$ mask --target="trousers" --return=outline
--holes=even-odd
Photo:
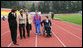
[[[35,24],[35,29],[37,34],[37,27],[40,35],[41,32],[40,29],[40,24]]]
[[[25,24],[19,24],[19,26],[20,36],[22,39],[22,29],[23,31],[23,37],[25,37]]]

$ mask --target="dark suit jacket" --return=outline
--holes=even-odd
[[[42,21],[41,24],[41,26],[43,22],[44,23],[44,27],[50,27],[52,23],[51,22],[49,19],[47,23],[46,20],[46,19]]]
[[[9,27],[10,26],[14,26],[12,27],[16,26],[15,27],[17,26],[16,15],[17,17],[16,13],[14,17],[14,13],[13,15],[11,11],[8,16]]]

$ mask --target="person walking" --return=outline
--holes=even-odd
[[[21,9],[20,11],[20,15],[18,17],[18,22],[20,34],[20,38],[22,39],[22,29],[23,31],[23,36],[25,39],[25,32],[26,20],[26,15],[24,14],[24,10]]]
[[[8,21],[11,34],[11,36],[13,44],[18,45],[17,40],[17,21],[16,20],[17,16],[16,12],[17,10],[15,6],[14,9],[13,7],[11,11],[8,15]]]
[[[39,31],[39,35],[41,35],[40,27],[41,21],[41,17],[36,10],[34,17],[33,18],[33,23],[35,24],[36,36],[37,34],[37,27]]]
[[[54,13],[52,11],[51,17],[52,15],[51,19],[52,18],[53,21],[54,17]]]
[[[28,14],[28,10],[25,10],[26,16],[26,25],[27,33],[27,37],[31,36],[30,35],[30,30],[32,30],[32,24],[31,26],[32,20],[32,19],[29,13]]]

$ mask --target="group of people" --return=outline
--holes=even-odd
[[[22,38],[22,29],[23,31],[23,36],[25,39],[25,28],[26,26],[27,33],[27,37],[31,36],[30,35],[29,33],[32,28],[31,23],[32,23],[32,19],[30,15],[29,13],[28,15],[28,9],[27,11],[26,9],[24,14],[24,10],[21,9],[20,11],[20,15],[17,16],[17,23],[19,27],[20,34],[21,40]]]
[[[25,13],[23,9],[20,10],[20,15],[17,15],[16,13],[17,9],[15,8],[13,8],[9,14],[8,17],[9,27],[11,32],[11,36],[12,40],[15,45],[18,45],[16,38],[17,40],[17,26],[19,26],[20,38],[22,39],[24,37],[25,38],[26,38],[25,35],[25,28],[26,26],[27,33],[27,37],[31,36],[30,35],[30,30],[32,29],[31,22],[32,24],[32,20],[30,14],[28,14],[28,10],[25,10]],[[22,30],[23,32],[23,36],[22,35]]]
[[[27,33],[27,37],[30,37],[30,30],[32,30],[32,24],[31,26],[32,22],[32,18],[28,12],[28,10],[25,10],[25,13],[23,9],[20,10],[20,15],[18,15],[16,14],[17,8],[13,8],[9,14],[8,15],[9,29],[10,27],[11,36],[13,43],[13,44],[18,45],[17,40],[17,26],[19,26],[20,37],[21,39],[24,38],[22,37],[26,38],[25,35],[25,28],[26,26]],[[44,23],[44,27],[47,31],[48,26],[51,26],[51,22],[48,18],[47,16],[47,19],[46,19],[42,21],[41,22],[41,17],[36,10],[34,17],[33,18],[33,22],[35,26],[35,28],[36,36],[38,34],[37,29],[38,27],[39,35],[41,35],[40,24],[42,27],[42,23]],[[22,30],[23,32],[23,37],[22,35]],[[51,34],[47,35],[47,36],[51,36],[49,35]]]

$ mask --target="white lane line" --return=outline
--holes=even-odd
[[[52,28],[52,32],[54,35],[60,42],[65,48],[66,46],[60,39],[53,31],[53,30]],[[54,31],[55,31],[55,30],[54,29]]]
[[[8,47],[12,44],[14,43],[12,41],[8,46]]]
[[[6,27],[7,25],[6,23],[5,25],[1,25],[2,29]]]
[[[70,25],[67,25],[68,26],[77,30],[82,31],[83,30],[76,27],[73,27]],[[66,25],[66,24],[65,24]]]
[[[11,31],[8,31],[2,34],[0,35],[2,36]]]
[[[1,27],[2,26],[10,25],[8,23],[1,23]],[[3,24],[5,25],[2,25]]]
[[[7,46],[9,47],[14,43],[12,42]],[[19,35],[20,34],[18,34],[17,39]]]
[[[82,26],[74,23],[70,23],[66,21],[62,21],[73,25],[80,26]]]
[[[1,30],[7,29],[9,26],[4,26],[6,27],[1,28]]]
[[[37,34],[36,36],[35,43],[35,47],[37,47]]]
[[[60,42],[65,48],[66,46],[60,39],[53,31],[52,32],[54,35]]]
[[[79,39],[82,40],[82,38],[78,37],[78,36],[70,32],[62,27],[60,27],[59,25],[56,25],[57,26],[65,31],[68,33],[76,37]],[[55,24],[54,24],[55,25]]]

